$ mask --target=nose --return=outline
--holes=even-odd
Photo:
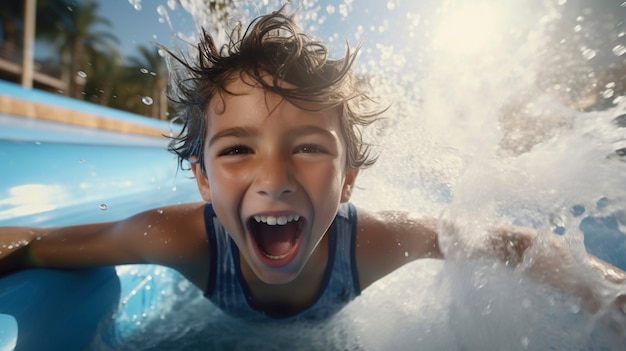
[[[256,193],[260,195],[275,198],[280,198],[296,191],[296,183],[293,174],[292,168],[288,162],[279,157],[267,157],[260,161],[257,170],[256,179],[254,184]]]

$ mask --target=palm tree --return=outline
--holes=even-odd
[[[12,61],[17,61],[18,53],[17,47],[21,47],[21,40],[22,36],[18,34],[23,26],[23,15],[24,9],[23,0],[5,0],[0,3],[0,57],[8,59]]]
[[[115,52],[116,48],[113,45],[119,42],[118,38],[109,31],[95,31],[93,26],[100,25],[111,27],[111,23],[108,19],[98,15],[98,4],[92,0],[86,0],[79,2],[51,1],[49,15],[54,19],[56,26],[60,30],[42,34],[42,36],[49,36],[58,48],[62,55],[63,77],[68,83],[69,89],[69,95],[78,98],[82,97],[82,87],[85,83],[84,75],[78,74],[86,69],[89,58],[86,54],[90,52]]]
[[[149,115],[154,118],[165,120],[167,119],[167,100],[165,96],[165,92],[167,87],[168,73],[165,59],[156,47],[150,48],[142,44],[138,49],[140,56],[131,57],[129,60],[130,68],[135,75],[136,79],[141,82],[143,103],[147,105],[150,112]]]
[[[119,52],[115,51],[106,51],[102,52],[90,52],[89,56],[90,60],[86,74],[85,97],[86,100],[105,106],[109,106],[112,104],[113,90],[116,83],[120,78],[123,67],[121,63],[121,56]]]

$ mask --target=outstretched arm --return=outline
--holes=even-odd
[[[492,230],[487,237],[487,242],[481,248],[464,251],[468,258],[489,258],[500,261],[510,267],[523,269],[532,278],[555,288],[565,293],[579,297],[587,310],[592,313],[612,303],[621,314],[626,314],[626,296],[615,289],[615,296],[606,296],[606,290],[598,286],[598,282],[607,283],[603,285],[623,286],[626,282],[626,272],[586,253],[576,257],[566,244],[564,237],[553,234],[540,237],[534,229],[511,226],[501,226]],[[429,217],[416,217],[406,213],[388,212],[372,214],[359,209],[359,223],[357,241],[357,261],[362,289],[407,263],[420,258],[444,258],[444,253],[441,248],[441,235],[452,236],[459,232],[454,228]],[[457,240],[456,246],[462,246],[462,239],[452,237],[452,241]]]
[[[69,268],[141,263],[151,263],[165,265],[177,270],[193,282],[203,286],[204,270],[208,269],[208,248],[204,232],[203,203],[170,206],[144,212],[120,221],[50,228],[16,227],[0,227],[0,242],[2,249],[0,255],[0,276],[23,269],[39,267],[44,268]]]

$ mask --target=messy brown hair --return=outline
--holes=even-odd
[[[363,141],[362,128],[374,122],[384,110],[368,108],[372,105],[372,100],[361,88],[362,84],[355,77],[351,68],[359,48],[353,50],[347,44],[344,57],[336,60],[330,59],[328,49],[322,42],[316,41],[301,31],[294,21],[293,16],[286,16],[282,10],[256,18],[242,34],[242,27],[238,26],[232,31],[229,42],[218,49],[212,36],[203,30],[201,39],[197,47],[197,58],[191,63],[184,57],[167,51],[178,65],[178,69],[170,67],[173,81],[168,95],[183,123],[181,134],[171,138],[168,150],[178,155],[180,165],[194,155],[205,172],[203,157],[207,118],[206,113],[207,107],[212,98],[221,94],[232,94],[224,87],[240,74],[252,78],[255,83],[267,90],[278,94],[292,103],[302,108],[302,102],[318,104],[322,106],[336,108],[339,113],[342,134],[347,145],[347,167],[362,168],[372,165],[377,157],[371,153],[371,145]],[[292,87],[286,87],[281,82],[289,83]],[[267,80],[268,73],[272,79]]]

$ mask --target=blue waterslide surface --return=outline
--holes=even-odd
[[[165,150],[169,139],[118,133],[0,114],[0,226],[12,225],[27,226],[51,226],[106,221],[124,218],[137,212],[174,203],[200,200],[189,172],[178,171],[176,158]],[[118,337],[132,332],[133,323],[114,319],[144,307],[149,294],[139,294],[141,298],[133,299],[137,288],[146,285],[129,266],[70,270],[32,270],[20,272],[0,278],[0,350],[82,350],[99,334],[115,325]],[[169,123],[130,114],[40,91],[23,89],[16,85],[0,81],[0,94],[13,96],[23,100],[54,105],[153,127],[170,130]],[[143,266],[142,270],[148,275],[165,270],[171,277],[177,274],[161,267]]]

